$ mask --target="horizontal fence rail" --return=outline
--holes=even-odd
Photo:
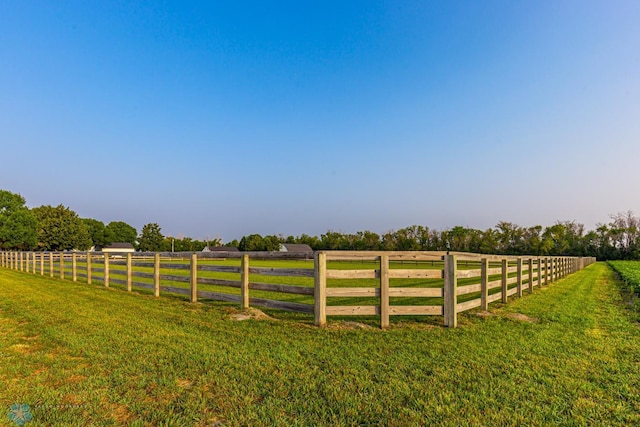
[[[443,316],[445,326],[457,327],[457,314],[476,308],[487,310],[491,302],[507,303],[512,295],[520,297],[586,267],[596,261],[593,257],[505,256],[462,253],[402,251],[317,251],[312,262],[304,255],[274,252],[161,253],[43,252],[0,251],[0,266],[29,273],[105,286],[120,285],[130,292],[136,288],[151,291],[155,297],[165,294],[184,295],[192,304],[203,299],[237,303],[243,309],[255,306],[311,314],[317,326],[326,326],[328,316],[378,316],[382,328],[388,328],[390,316]]]

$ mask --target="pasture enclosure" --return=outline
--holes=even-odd
[[[165,293],[181,295],[192,302],[212,300],[236,303],[244,309],[254,306],[290,311],[313,315],[315,325],[326,326],[327,316],[379,316],[381,328],[388,328],[390,316],[443,316],[445,326],[457,327],[457,314],[478,307],[486,311],[490,303],[498,301],[506,304],[512,295],[520,296],[584,268],[596,260],[590,257],[547,257],[486,255],[465,253],[423,252],[317,251],[312,261],[296,254],[275,252],[139,253],[117,255],[99,252],[30,252],[0,251],[0,266],[30,273],[122,288],[129,292],[135,289],[153,293],[156,298]]]

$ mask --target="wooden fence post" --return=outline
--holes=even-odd
[[[384,329],[389,327],[390,302],[389,299],[389,256],[385,254],[380,256],[380,304],[381,324],[381,328]]]
[[[26,273],[29,273],[30,271],[30,252],[25,252],[25,269]]]
[[[487,312],[488,308],[488,261],[486,258],[482,258],[481,261],[481,309]]]
[[[528,258],[527,260],[528,274],[528,282],[529,294],[533,293],[533,262],[532,258]]]
[[[197,301],[197,253],[191,253],[190,272],[190,287],[191,285],[190,294],[190,303],[196,303]]]
[[[538,287],[540,288],[542,287],[541,268],[541,258],[539,257],[538,256],[536,261],[538,266],[537,271],[537,279]]]
[[[88,284],[92,284],[92,257],[90,252],[87,252],[86,261],[87,285]]]
[[[131,292],[132,290],[132,255],[131,253],[127,253],[126,260],[126,284],[127,292]]]
[[[243,254],[241,260],[241,309],[248,309],[250,304],[250,296],[249,289],[250,275],[249,271],[250,261],[248,254]]]
[[[522,258],[518,257],[517,262],[517,296],[522,298]]]
[[[327,269],[326,258],[326,253],[320,252],[316,252],[314,258],[314,280],[314,309],[315,325],[321,327],[326,326],[326,288],[327,282],[326,273]]]
[[[457,261],[455,255],[444,255],[444,262],[444,322],[445,326],[454,328],[457,327],[457,279],[456,275],[457,271]]]
[[[109,287],[110,276],[109,267],[109,253],[105,252],[103,256],[104,258],[104,273],[103,277],[104,287],[107,288]]]
[[[41,252],[39,255],[40,261],[40,275],[43,276],[44,274],[44,253]]]
[[[508,282],[507,284],[508,276],[508,263],[507,259],[502,259],[501,278],[501,285],[502,297],[501,302],[506,304],[508,301],[507,290],[508,292]]]
[[[160,254],[156,253],[154,257],[154,295],[157,299],[160,295]]]
[[[75,283],[77,280],[77,254],[74,252],[72,255],[72,279]]]
[[[54,276],[54,256],[53,252],[49,252],[49,267],[50,277],[53,278]]]
[[[60,279],[64,279],[64,252],[60,252],[59,258],[59,262],[60,274],[59,272]]]
[[[24,270],[23,261],[23,252],[21,251],[18,252],[19,260],[19,271],[23,271]]]

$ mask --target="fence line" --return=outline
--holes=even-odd
[[[417,316],[443,316],[445,326],[456,327],[458,314],[476,307],[486,311],[492,302],[508,303],[510,296],[533,292],[535,287],[546,286],[595,262],[593,257],[507,256],[462,253],[383,251],[319,251],[314,254],[313,268],[271,267],[255,265],[255,261],[274,260],[299,260],[305,257],[296,254],[272,252],[172,253],[130,253],[120,255],[98,252],[37,252],[1,251],[0,266],[24,272],[77,281],[81,278],[91,285],[94,281],[108,288],[113,284],[123,285],[129,293],[136,287],[151,290],[156,298],[162,293],[183,295],[193,303],[202,300],[214,300],[238,303],[242,309],[255,306],[312,314],[316,326],[326,326],[327,316],[379,316],[381,328],[388,328],[390,316],[408,315]],[[255,276],[263,278],[294,278],[295,284],[252,281]],[[279,294],[282,299],[255,297],[255,291]],[[235,260],[233,265],[218,265],[210,261]],[[220,291],[218,287],[237,290],[229,293]],[[200,285],[213,286],[214,290],[200,289]],[[359,268],[349,269],[355,263]]]

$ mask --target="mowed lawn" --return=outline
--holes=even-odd
[[[640,425],[640,327],[620,298],[620,286],[607,264],[599,263],[506,305],[493,305],[489,313],[474,311],[460,315],[459,329],[445,329],[432,321],[418,322],[392,318],[392,328],[384,331],[330,319],[328,328],[320,329],[270,311],[275,319],[233,321],[237,307],[220,303],[192,304],[177,298],[160,298],[0,269],[0,425],[16,425],[8,418],[12,403],[28,403],[32,419],[27,425],[267,425],[480,425]]]

